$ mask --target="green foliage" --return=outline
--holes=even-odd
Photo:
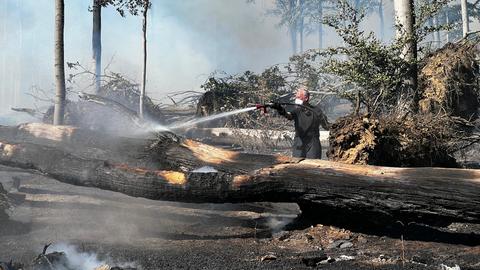
[[[102,7],[111,6],[115,7],[118,13],[123,17],[125,17],[126,13],[127,12],[128,12],[132,15],[136,16],[142,11],[146,8],[148,8],[147,9],[151,7],[151,1],[149,0],[97,0]]]
[[[336,0],[276,0],[275,3],[274,8],[268,11],[267,14],[276,16],[280,20],[277,26],[286,27],[298,27],[299,22],[302,21],[306,34],[310,34],[318,29],[318,24],[323,22],[320,14],[320,10],[325,10],[327,11],[336,9]],[[349,0],[350,5],[354,6],[357,10],[369,13],[374,11],[381,2],[378,0]],[[254,2],[250,0],[249,2]]]
[[[304,79],[311,88],[319,87],[316,78],[320,78],[325,74],[335,76],[337,80],[342,81],[342,86],[334,89],[340,96],[349,100],[353,103],[362,105],[368,113],[377,113],[397,107],[400,99],[411,100],[416,89],[409,89],[404,83],[408,78],[411,67],[417,64],[421,59],[407,61],[402,56],[405,45],[413,38],[417,44],[433,31],[444,29],[437,27],[425,26],[426,21],[441,10],[450,0],[432,1],[428,3],[418,4],[414,36],[402,35],[391,43],[386,44],[379,40],[373,32],[366,32],[361,29],[360,24],[366,15],[356,9],[346,0],[338,0],[336,4],[336,12],[327,14],[323,18],[323,23],[333,28],[343,41],[344,45],[324,50],[311,50],[302,55],[292,57],[290,64],[292,70],[296,70],[300,74],[305,74]],[[397,25],[401,33],[403,26]],[[418,47],[421,52],[423,47]]]

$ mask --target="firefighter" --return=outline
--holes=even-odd
[[[309,102],[310,98],[310,93],[303,87],[297,90],[296,94],[295,105],[292,110],[287,111],[284,106],[277,103],[273,104],[273,108],[277,110],[279,114],[290,120],[294,120],[295,134],[292,156],[296,157],[312,159],[321,159],[322,151],[319,136],[319,128],[320,124],[325,130],[328,130],[330,125],[325,115],[318,105],[313,107]]]

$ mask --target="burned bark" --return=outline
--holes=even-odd
[[[167,200],[198,203],[226,203],[267,201],[272,202],[297,202],[304,210],[314,214],[326,208],[361,212],[373,221],[424,221],[439,220],[447,222],[460,221],[479,223],[480,171],[474,170],[429,168],[396,168],[348,165],[319,160],[303,160],[281,156],[253,155],[223,150],[169,134],[157,140],[147,140],[106,137],[94,132],[68,127],[53,127],[39,124],[0,129],[0,163],[11,166],[35,169],[52,176],[62,182],[120,192],[132,196],[158,200]],[[130,152],[116,151],[116,145],[119,141],[129,145]],[[145,149],[156,155],[147,155],[135,162],[135,156],[141,153]],[[103,151],[103,156],[87,156],[85,151]],[[108,153],[118,155],[108,160]],[[205,170],[197,170],[204,166],[213,167]]]
[[[7,218],[8,216],[6,212],[6,211],[10,206],[9,199],[8,199],[6,190],[3,187],[1,183],[0,184],[0,220],[3,220]]]

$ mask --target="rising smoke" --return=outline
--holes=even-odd
[[[60,264],[54,266],[54,270],[87,270],[106,269],[110,269],[107,267],[100,268],[103,266],[115,266],[123,268],[127,268],[141,269],[141,267],[131,262],[127,263],[123,262],[121,263],[115,262],[110,258],[103,259],[99,259],[99,256],[95,253],[91,252],[81,251],[76,246],[66,243],[53,244],[49,249],[52,252],[64,252],[66,260]]]
[[[198,90],[208,75],[215,71],[225,71],[231,74],[239,73],[247,70],[260,71],[271,65],[286,62],[291,52],[287,29],[277,27],[279,20],[272,16],[265,16],[266,12],[273,7],[274,0],[258,0],[248,4],[246,0],[202,0],[182,1],[161,0],[154,1],[150,16],[148,34],[149,58],[148,65],[147,94],[157,99],[162,99],[167,92],[186,90]],[[53,43],[54,1],[22,0],[1,0],[0,5],[0,114],[7,112],[12,107],[32,107],[33,99],[26,94],[33,84],[53,95]],[[141,19],[133,16],[120,17],[113,8],[104,8],[102,16],[102,31],[103,65],[113,71],[122,73],[131,79],[139,81],[141,70]],[[65,59],[69,62],[79,62],[86,66],[91,64],[91,13],[87,10],[91,1],[70,1],[66,4],[65,51]],[[327,46],[339,44],[338,38],[326,28],[325,38]],[[317,37],[314,33],[305,40],[305,49],[317,47]],[[77,91],[90,91],[91,87],[84,84],[75,86]],[[368,24],[379,23],[374,19],[368,19]],[[386,6],[386,14],[390,13],[390,7]]]

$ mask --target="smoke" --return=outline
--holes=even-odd
[[[63,264],[55,265],[55,270],[94,270],[102,266],[107,265],[112,266],[116,266],[124,268],[128,267],[131,268],[142,269],[133,263],[115,263],[111,258],[105,259],[99,259],[98,255],[92,252],[80,252],[76,246],[66,243],[61,243],[53,245],[48,250],[52,252],[56,251],[65,253],[66,260]]]
[[[268,218],[266,224],[270,229],[272,233],[277,233],[283,230],[286,226],[287,225],[291,223],[295,218],[294,216],[290,216],[286,217],[287,216],[279,217],[274,217],[274,216]]]
[[[279,20],[274,16],[264,16],[268,10],[273,8],[274,0],[259,0],[249,3],[245,0],[200,0],[182,1],[160,0],[154,2],[149,16],[148,39],[149,56],[147,70],[147,95],[161,100],[167,92],[185,90],[201,90],[200,86],[211,72],[221,70],[231,74],[243,72],[247,70],[260,71],[271,65],[286,62],[291,52],[287,29],[277,27]],[[2,0],[0,6],[0,113],[12,107],[32,107],[33,99],[25,94],[33,84],[53,95],[54,84],[53,65],[54,1],[19,0]],[[102,60],[103,68],[108,66],[110,70],[124,74],[129,78],[140,82],[142,64],[141,31],[141,18],[132,16],[120,17],[112,6],[102,9]],[[87,10],[92,1],[69,1],[65,8],[65,60],[69,62],[79,62],[86,66],[91,65],[91,13]],[[339,44],[339,39],[325,27],[325,46]],[[313,33],[305,39],[305,49],[316,48],[318,41],[317,35]],[[76,86],[81,91],[94,90],[92,85],[85,84]],[[378,21],[369,19],[368,24],[370,30],[378,28]],[[385,14],[391,13],[390,7],[386,8]],[[73,72],[67,69],[67,74]]]

